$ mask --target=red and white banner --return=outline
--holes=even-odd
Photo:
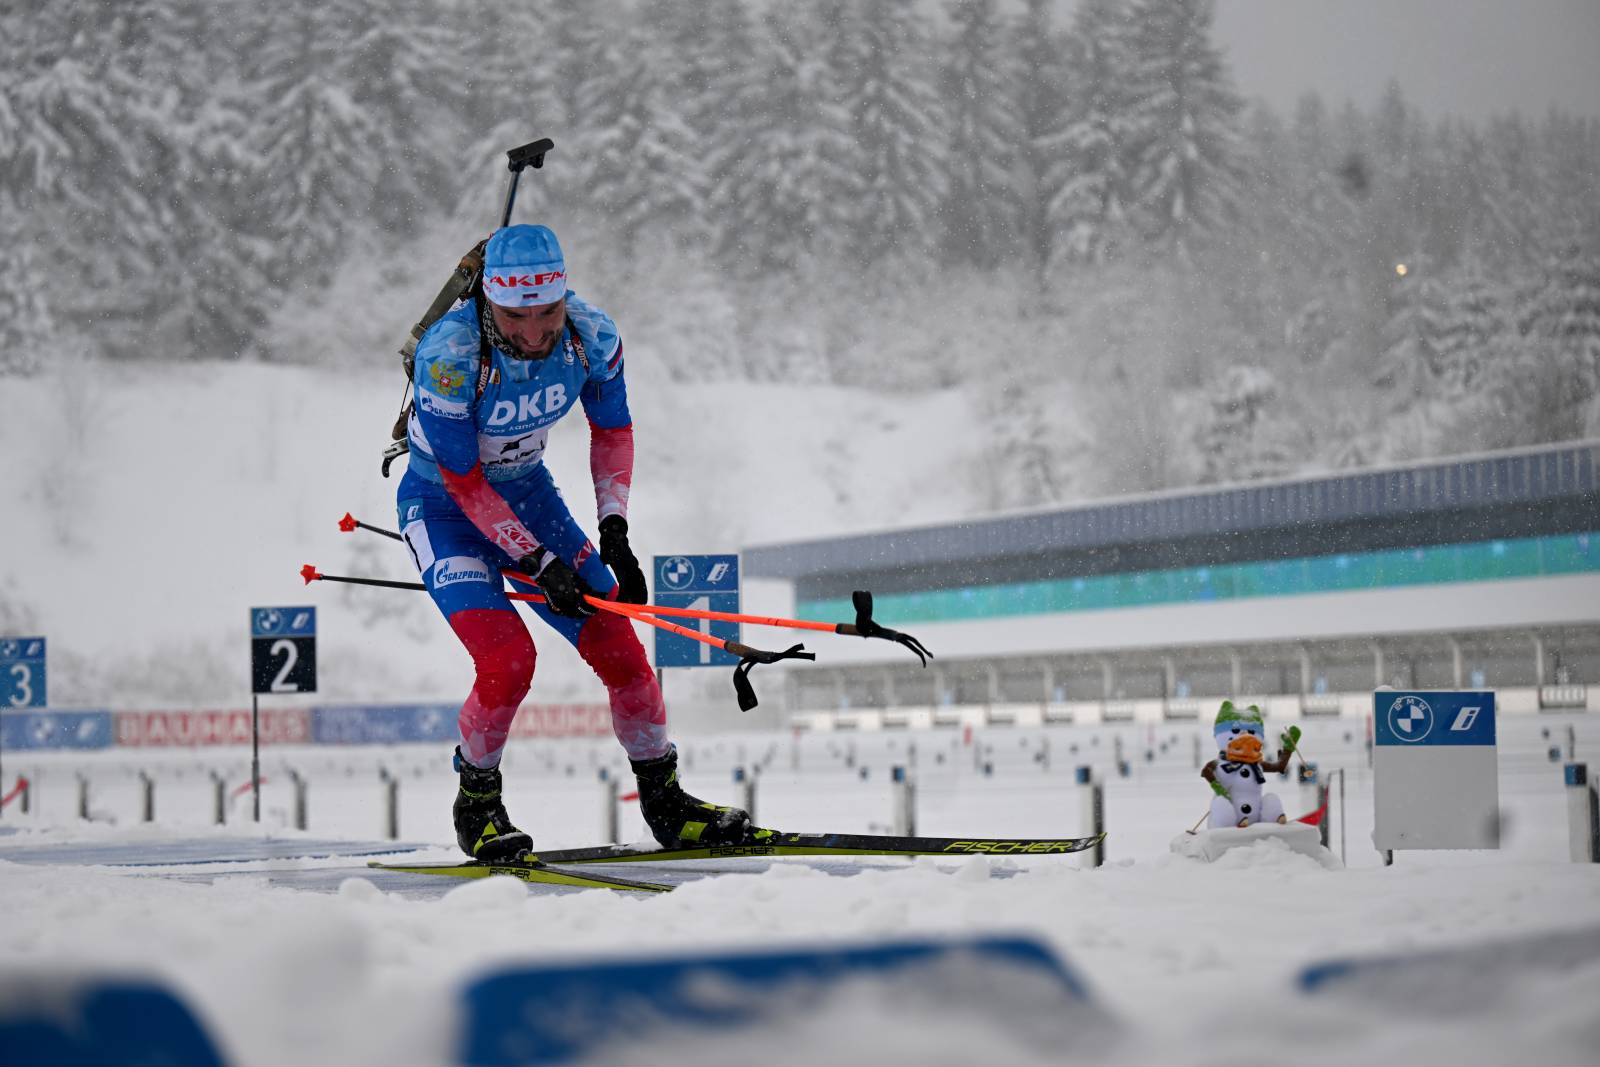
[[[251,712],[247,710],[196,710],[176,711],[119,712],[115,714],[116,745],[124,746],[200,746],[246,744],[251,743]],[[262,709],[259,715],[261,744],[302,744],[311,742],[310,717],[307,709]]]
[[[609,706],[601,704],[575,704],[571,705],[525,704],[518,711],[510,732],[510,737],[523,738],[596,737],[612,735],[612,726]]]

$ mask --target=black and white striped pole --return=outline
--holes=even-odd
[[[612,844],[621,844],[619,790],[617,779],[611,775],[608,767],[601,767],[598,772],[601,787],[602,841]]]
[[[1081,809],[1089,825],[1083,829],[1086,835],[1104,835],[1104,804],[1103,785],[1095,779],[1092,766],[1082,764],[1076,768],[1075,778],[1079,789]],[[1090,866],[1101,867],[1105,861],[1103,837],[1091,850]]]
[[[1587,765],[1583,763],[1567,763],[1564,768],[1564,778],[1566,787],[1569,829],[1569,850],[1572,862],[1589,863],[1600,863],[1600,786],[1588,773]]]
[[[741,765],[733,768],[732,776],[739,793],[738,805],[748,813],[752,824],[757,824],[756,804],[757,800],[756,775],[754,767],[748,771]]]
[[[898,836],[912,836],[916,835],[915,804],[915,786],[905,766],[897,765],[892,768],[892,817],[893,833]]]

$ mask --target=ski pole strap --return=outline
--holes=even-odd
[[[933,656],[915,637],[880,625],[872,619],[873,598],[870,591],[853,591],[852,600],[857,612],[855,624],[841,623],[835,626],[835,632],[842,635],[891,640],[907,648],[918,655],[924,667]]]
[[[758,706],[758,701],[748,677],[750,671],[756,664],[773,663],[788,659],[815,661],[815,653],[805,652],[803,644],[797,644],[782,652],[773,652],[759,649],[731,640],[725,643],[724,650],[742,657],[734,669],[734,685],[739,706],[744,713]]]

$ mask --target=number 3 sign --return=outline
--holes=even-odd
[[[257,607],[251,609],[252,692],[256,694],[316,692],[315,607]]]

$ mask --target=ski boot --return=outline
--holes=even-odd
[[[641,813],[656,840],[665,848],[732,845],[750,842],[753,831],[749,814],[741,809],[708,803],[686,793],[679,784],[677,772],[677,753],[674,747],[661,757],[644,761],[629,761],[638,781]]]
[[[466,854],[478,860],[492,862],[510,859],[531,848],[531,837],[512,825],[501,798],[502,777],[498,768],[480,769],[465,761],[458,746],[452,762],[460,777],[458,792],[453,805],[453,819],[459,845]]]

